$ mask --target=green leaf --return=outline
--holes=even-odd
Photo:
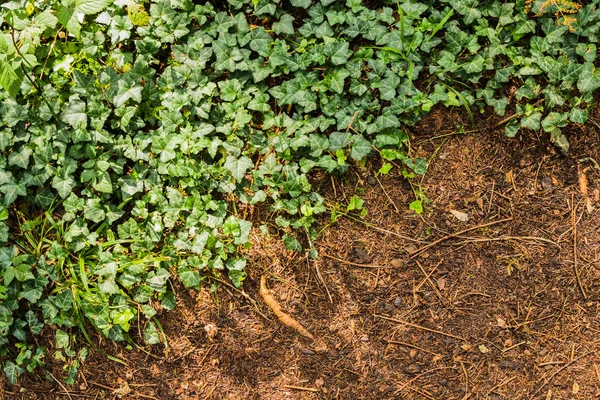
[[[577,107],[576,107],[572,109],[571,109],[569,117],[570,121],[582,125],[586,123],[589,117],[589,113],[587,109],[583,110]]]
[[[65,349],[69,348],[70,344],[70,339],[68,334],[62,330],[58,329],[57,329],[55,333],[55,347],[58,349]]]
[[[285,34],[292,35],[295,33],[293,25],[294,19],[295,18],[288,14],[284,14],[279,17],[279,22],[273,23],[272,28],[275,33],[280,34]]]
[[[285,234],[287,235],[283,235],[283,239],[285,246],[288,250],[295,251],[302,251],[302,246],[298,240],[293,236],[289,235]]]
[[[396,116],[388,112],[383,114],[379,117],[377,118],[376,123],[377,127],[381,130],[387,129],[390,128],[395,128],[400,126],[400,122]]]
[[[78,19],[75,9],[62,5],[58,5],[57,12],[56,16],[59,22],[66,28],[69,33],[73,34],[76,38],[80,38],[81,25]]]
[[[184,285],[189,288],[197,288],[201,285],[201,280],[200,276],[198,272],[187,268],[180,268],[178,272],[181,280]]]
[[[347,211],[360,210],[362,210],[364,204],[364,200],[355,195],[354,194],[351,198],[349,203],[347,207]]]
[[[592,92],[600,87],[600,77],[598,73],[595,69],[594,64],[589,62],[585,62],[583,66],[577,85],[579,90],[584,93],[588,92]]]
[[[10,182],[0,186],[0,192],[4,194],[4,205],[7,206],[11,205],[19,196],[24,196],[27,194],[24,182],[18,183],[14,181]]]
[[[352,137],[353,145],[349,156],[356,160],[361,160],[372,152],[373,150],[371,143],[362,136],[357,134]]]
[[[334,152],[345,148],[349,145],[351,140],[352,134],[348,132],[332,132],[329,138],[329,150]]]
[[[530,129],[536,131],[540,130],[540,122],[542,115],[540,112],[535,112],[528,116],[524,116],[521,120],[521,127]]]
[[[223,167],[228,170],[236,181],[237,182],[241,182],[249,169],[255,165],[250,158],[246,156],[243,156],[239,158],[232,156],[228,156]]]
[[[75,11],[85,14],[95,14],[100,12],[107,8],[109,4],[111,4],[110,0],[75,0],[74,3],[75,7]]]
[[[56,175],[52,181],[52,187],[57,190],[58,193],[61,198],[67,198],[71,194],[72,190],[76,185],[74,181],[71,177],[62,178]]]
[[[312,2],[312,0],[290,0],[291,4],[296,7],[301,7],[306,9],[307,8],[311,6]]]
[[[511,121],[506,125],[505,130],[505,134],[507,137],[514,138],[517,134],[519,130],[519,124],[514,121]]]
[[[349,43],[345,41],[336,41],[326,45],[323,52],[325,56],[329,57],[331,61],[334,65],[339,65],[343,64],[347,61],[351,54],[349,47]]]
[[[423,208],[422,201],[420,200],[416,200],[412,202],[411,202],[409,206],[409,208],[415,212],[416,214],[420,214],[423,212]]]
[[[17,383],[17,380],[20,375],[24,372],[24,370],[13,362],[9,360],[8,362],[7,360],[3,369],[4,372],[9,382],[13,385]]]
[[[63,121],[74,127],[85,128],[87,124],[86,104],[77,97],[73,97],[69,99],[68,104],[63,113],[62,118]]]
[[[145,343],[149,345],[153,345],[157,344],[161,342],[160,334],[154,322],[149,321],[144,329],[144,339]]]
[[[9,95],[15,98],[20,91],[20,87],[23,79],[23,76],[20,70],[15,70],[10,62],[4,61],[0,61],[0,84]]]
[[[113,323],[120,326],[125,332],[128,332],[130,327],[129,322],[129,321],[133,319],[135,315],[131,310],[130,308],[127,308],[121,312],[116,313],[114,317],[113,318]]]

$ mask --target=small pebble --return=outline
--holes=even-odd
[[[369,185],[373,186],[377,184],[377,179],[373,176],[368,176],[367,181]]]
[[[520,159],[518,164],[519,168],[523,169],[524,168],[528,165],[526,164],[528,164],[526,159],[522,158],[523,159]]]
[[[448,384],[448,380],[444,378],[445,379],[440,380],[439,384],[442,386],[446,386]]]
[[[402,260],[400,259],[394,259],[390,261],[390,266],[394,268],[401,268],[403,265],[404,264]]]
[[[400,307],[402,305],[402,301],[401,297],[396,297],[396,299],[394,301],[394,306],[396,307]]]
[[[541,186],[544,191],[545,191],[549,190],[553,188],[553,184],[552,179],[551,177],[543,177],[541,181]]]

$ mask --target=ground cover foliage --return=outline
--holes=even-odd
[[[382,174],[397,166],[407,175],[426,173],[426,161],[407,157],[404,127],[415,123],[435,105],[464,107],[470,115],[488,106],[506,117],[506,134],[514,137],[520,129],[544,130],[564,152],[569,146],[560,129],[570,123],[585,124],[600,78],[595,63],[600,31],[599,2],[538,1],[516,2],[463,0],[410,2],[271,0],[194,1],[20,0],[4,2],[0,9],[0,351],[5,374],[12,383],[24,372],[43,364],[47,356],[64,362],[67,382],[73,383],[88,351],[73,342],[87,338],[91,326],[107,337],[135,344],[128,331],[138,324],[148,345],[163,341],[156,308],[173,309],[176,297],[170,281],[177,276],[186,287],[197,288],[212,271],[224,270],[237,287],[244,281],[246,262],[240,252],[247,245],[251,225],[239,212],[248,205],[266,204],[279,215],[267,229],[276,230],[290,249],[310,249],[315,215],[326,211],[321,195],[313,191],[309,177],[316,170],[342,174],[375,153],[383,159]],[[35,337],[45,330],[56,337],[53,349],[37,346]],[[412,208],[421,211],[419,197]]]

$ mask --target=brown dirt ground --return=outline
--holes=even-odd
[[[364,198],[368,213],[362,222],[343,217],[321,234],[316,243],[322,257],[315,261],[286,251],[278,239],[255,234],[248,280],[242,293],[222,283],[216,292],[179,290],[179,308],[159,315],[170,345],[167,358],[158,346],[149,353],[129,351],[114,343],[101,344],[106,351],[127,360],[127,367],[111,362],[94,350],[82,370],[78,384],[67,388],[44,380],[42,374],[26,376],[19,386],[0,388],[0,398],[15,399],[116,399],[114,391],[127,383],[131,391],[124,399],[592,399],[600,396],[600,323],[598,319],[600,291],[600,171],[588,157],[600,161],[600,130],[593,125],[569,129],[571,151],[567,157],[557,153],[544,134],[507,139],[494,118],[477,121],[484,129],[457,135],[454,126],[464,120],[459,112],[436,111],[412,131],[411,152],[430,158],[429,171],[419,184],[430,201],[421,217],[407,210],[415,195],[396,170],[378,180],[368,179],[378,167],[356,168],[343,179],[322,179],[320,190],[331,204],[345,204],[354,193]],[[260,275],[267,274],[269,286],[281,306],[317,337],[312,342],[279,323],[258,293]],[[461,222],[450,210],[464,212],[469,220]],[[587,179],[587,196],[581,184],[583,174]]]

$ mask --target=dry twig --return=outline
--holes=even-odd
[[[577,252],[577,230],[576,211],[577,207],[574,202],[574,196],[572,193],[572,210],[571,217],[572,225],[573,247],[573,262],[574,262],[573,266],[578,286],[582,294],[584,299],[587,300],[587,295],[582,284],[579,272],[577,263],[578,259]]]
[[[405,321],[376,314],[373,316],[394,322],[400,323],[405,325],[433,333],[449,337],[463,341],[467,341],[464,338],[451,334],[441,331],[429,328],[419,325],[415,324]]]
[[[510,218],[506,218],[501,220],[495,221],[488,223],[479,225],[469,228],[463,230],[443,237],[439,239],[416,250],[410,254],[409,259],[412,259],[424,251],[444,241],[474,230],[481,228],[490,226],[509,221],[514,220],[511,216]]]

